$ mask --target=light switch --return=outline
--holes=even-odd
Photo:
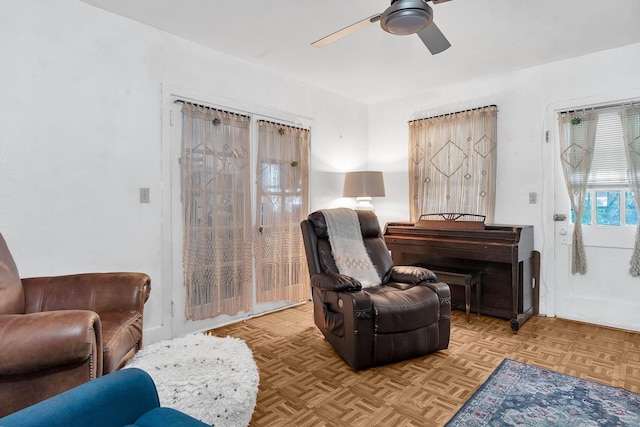
[[[141,188],[139,189],[140,195],[140,203],[150,203],[150,188]]]
[[[535,192],[530,192],[529,195],[529,204],[536,204],[537,202],[537,193]]]

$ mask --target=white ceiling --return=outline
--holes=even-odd
[[[310,47],[310,43],[355,22],[384,11],[391,4],[388,0],[81,0],[87,3],[160,29],[266,68],[367,104],[371,104],[402,97],[416,91],[547,63],[640,42],[640,0],[456,0],[434,5],[434,21],[452,44],[451,48],[433,57],[416,35],[396,36],[386,33],[375,23],[328,46],[321,48]]]

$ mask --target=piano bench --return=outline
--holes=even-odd
[[[473,286],[476,286],[477,317],[480,318],[481,281],[482,283],[482,271],[470,270],[452,269],[447,267],[447,271],[443,270],[429,269],[437,275],[437,280],[449,284],[447,285],[464,286],[465,288],[465,300],[466,322],[469,324],[471,291]]]

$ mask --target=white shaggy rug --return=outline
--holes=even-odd
[[[259,379],[258,370],[251,351],[241,339],[228,337],[224,338],[195,334],[151,344],[143,347],[126,366],[139,368],[149,373],[156,385],[161,405],[179,410],[215,427],[245,427],[249,424],[256,403]]]

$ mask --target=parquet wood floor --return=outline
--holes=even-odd
[[[483,316],[479,319],[472,315],[471,324],[466,324],[464,311],[453,311],[450,346],[447,350],[396,364],[355,372],[340,359],[315,326],[312,319],[311,302],[212,330],[211,334],[217,336],[231,336],[243,339],[252,350],[260,373],[260,383],[257,403],[250,427],[275,426],[443,426],[487,378],[505,357],[640,393],[640,334],[559,319],[534,316],[525,323],[517,334],[513,334],[507,320]]]

